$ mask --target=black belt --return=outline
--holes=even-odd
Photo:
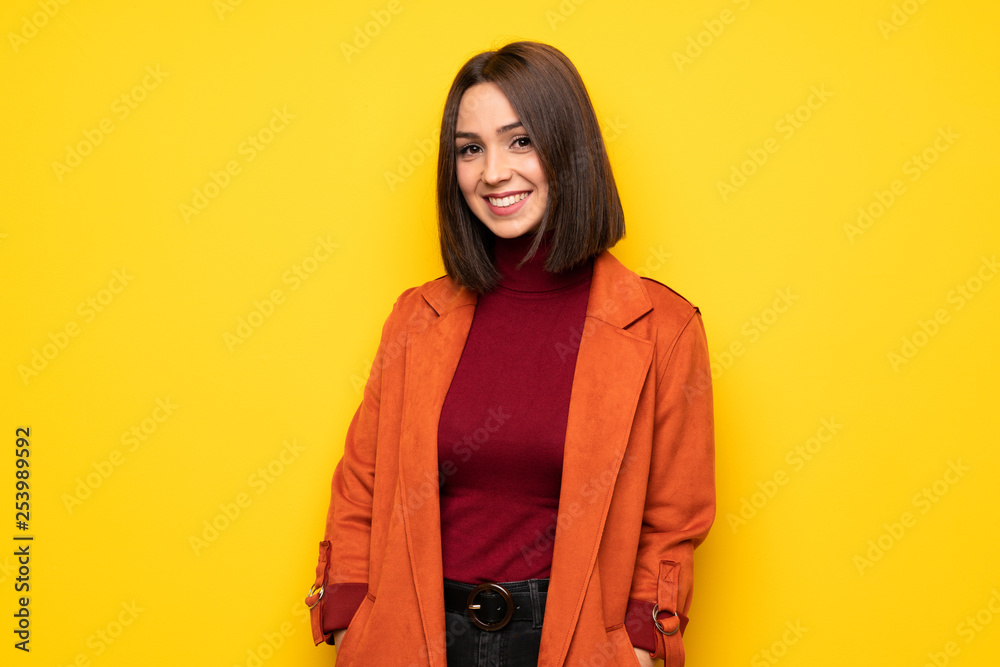
[[[532,595],[529,581],[502,583],[488,583],[477,585],[467,584],[446,579],[444,583],[444,598],[446,611],[466,614],[477,627],[487,631],[499,630],[512,620],[533,620]],[[549,579],[537,579],[540,605],[539,612],[543,611]]]

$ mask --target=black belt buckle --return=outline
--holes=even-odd
[[[467,599],[466,613],[472,622],[478,627],[487,631],[495,631],[501,629],[507,625],[513,615],[514,609],[513,599],[508,591],[497,583],[484,583],[479,585],[470,592]],[[482,608],[481,604],[475,602],[475,598],[481,593],[486,591],[491,591],[499,594],[506,604],[506,609],[504,617],[498,622],[491,623],[480,620],[476,614],[476,611]]]

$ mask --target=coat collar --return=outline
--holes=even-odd
[[[609,252],[605,251],[595,258],[591,287],[586,313],[587,318],[593,317],[619,328],[625,328],[652,309],[652,305],[638,275],[627,268]],[[422,296],[439,317],[464,306],[476,306],[477,294],[466,288],[458,286],[447,277],[431,282]]]
[[[640,393],[653,356],[653,342],[631,332],[627,328],[653,308],[639,276],[622,265],[607,250],[596,257],[570,399],[557,523],[539,665],[562,666],[596,560],[599,543]],[[430,307],[423,324],[407,334],[399,463],[400,494],[397,500],[403,515],[410,563],[432,667],[443,667],[445,635],[437,451],[436,443],[439,415],[470,329],[477,300],[475,293],[444,278],[432,282],[421,294]]]

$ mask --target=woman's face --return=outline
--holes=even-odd
[[[494,83],[480,83],[467,89],[460,101],[455,136],[457,157],[456,172],[459,186],[472,213],[498,237],[514,238],[536,229],[541,222],[546,206],[548,190],[546,177],[535,148],[502,90]]]

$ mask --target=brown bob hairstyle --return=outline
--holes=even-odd
[[[457,182],[455,133],[460,100],[468,88],[481,83],[494,83],[505,93],[537,152],[548,183],[547,207],[525,260],[536,252],[543,234],[551,231],[551,246],[544,268],[551,273],[563,272],[615,245],[625,234],[623,211],[597,118],[582,79],[571,61],[559,50],[543,43],[520,41],[474,56],[458,71],[447,97],[441,125],[437,183],[438,216],[441,248],[446,274],[455,282],[479,294],[493,289],[500,277],[492,262],[493,233],[472,214]]]

